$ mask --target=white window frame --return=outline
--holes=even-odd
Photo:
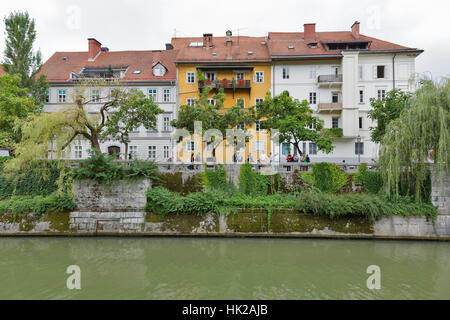
[[[330,127],[335,128],[339,128],[339,117],[332,117],[332,126]],[[335,125],[336,123],[336,127]]]
[[[197,148],[196,149],[197,145],[197,144],[195,140],[187,140],[186,143],[186,152],[195,152]]]
[[[148,158],[151,159],[156,159],[156,152],[157,148],[156,145],[149,145],[148,148]]]
[[[186,105],[193,106],[195,106],[195,98],[186,98]]]
[[[245,98],[236,98],[236,105],[238,105],[238,101],[241,100],[243,101],[243,108],[245,108]]]
[[[340,99],[340,97],[339,92],[332,92],[331,95],[331,102],[334,103],[339,103]],[[336,101],[333,101],[333,98],[336,97]]]
[[[83,148],[81,144],[79,144],[74,146],[74,155],[75,159],[82,159],[83,155]]]
[[[172,130],[172,128],[170,124],[171,120],[171,117],[169,116],[163,116],[163,131],[166,132],[171,132]]]
[[[157,97],[158,89],[151,88],[153,89],[148,89],[148,97],[150,100],[151,98],[153,102],[156,102],[157,101]]]
[[[129,148],[129,153],[131,153],[133,158],[135,158],[137,156],[138,152],[138,146],[134,145],[130,145]]]
[[[210,71],[204,73],[204,75],[206,80],[216,81],[214,80],[217,78],[216,76],[216,72],[208,72]],[[210,77],[211,76],[213,77]]]
[[[215,107],[216,103],[216,99],[210,98],[208,98],[208,103],[214,105]]]
[[[309,104],[313,104],[313,105],[317,104],[317,93],[315,92],[310,92],[309,95]]]
[[[163,148],[163,158],[166,159],[170,158],[170,146],[166,145],[164,145]]]
[[[364,100],[365,102],[364,95],[364,88],[359,88],[359,104],[363,104],[365,103]]]
[[[386,96],[386,91],[388,91],[384,88],[380,88],[378,89],[377,90],[377,99],[383,101],[385,100]]]
[[[257,104],[262,103],[264,102],[264,98],[255,98],[255,105],[259,105]]]
[[[238,71],[240,72],[235,72],[236,81],[239,80],[245,80],[245,72],[242,72]],[[242,75],[242,77],[239,76]]]
[[[355,155],[363,155],[364,153],[364,142],[355,142]]]
[[[364,67],[363,65],[359,65],[358,74],[359,72],[359,80],[364,80]]]
[[[261,122],[262,121],[258,120],[256,121],[255,122],[255,132],[262,132],[265,130],[261,129]]]
[[[282,79],[288,79],[290,78],[289,73],[289,67],[285,66],[287,67],[283,67],[282,70]]]
[[[59,103],[63,103],[67,101],[66,100],[67,94],[65,89],[59,89],[58,92],[58,101]]]
[[[163,102],[171,102],[171,89],[163,89]]]
[[[186,73],[186,83],[189,84],[195,84],[195,72],[189,71],[187,72]]]
[[[265,141],[263,140],[256,140],[254,143],[254,148],[255,152],[265,152]]]
[[[264,83],[264,71],[256,71],[255,74],[255,83]]]
[[[317,155],[317,144],[312,142],[310,142],[309,145],[309,153],[307,154],[312,155]]]
[[[91,103],[99,103],[100,101],[100,90],[98,89],[92,89],[91,92]]]

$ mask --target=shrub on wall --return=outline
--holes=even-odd
[[[226,171],[225,167],[221,164],[219,164],[219,166],[218,170],[210,170],[206,169],[206,164],[205,167],[205,171],[204,175],[205,179],[205,186],[210,189],[214,189],[219,190],[223,189],[226,185],[227,184]]]
[[[348,179],[347,174],[338,168],[336,164],[324,162],[312,164],[312,177],[313,185],[320,190],[325,192],[329,192],[333,193],[338,191],[347,184]]]
[[[268,180],[266,176],[262,175],[258,172],[253,171],[250,163],[244,163],[241,167],[239,178],[239,190],[242,194],[251,195],[267,195],[268,191]]]
[[[363,163],[359,166],[358,171],[355,175],[355,179],[357,183],[361,184],[364,192],[375,194],[379,193],[383,186],[383,179],[381,173],[377,171],[367,171],[367,163]]]

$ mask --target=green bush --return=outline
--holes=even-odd
[[[251,195],[267,195],[268,191],[268,181],[267,176],[262,175],[258,172],[252,170],[252,167],[250,163],[244,163],[241,167],[239,178],[239,190],[242,194]]]
[[[41,161],[36,161],[31,164],[26,172],[18,172],[11,176],[6,176],[3,172],[3,161],[0,161],[0,200],[8,198],[12,196],[35,196],[39,195],[46,196],[51,194],[58,190],[58,181],[62,173],[62,169],[60,161],[56,160],[43,160]]]
[[[94,151],[90,151],[90,158],[80,161],[80,167],[75,169],[73,175],[75,179],[91,179],[100,181],[106,184],[110,184],[115,181],[124,179],[133,180],[143,178],[148,178],[156,181],[160,181],[159,171],[157,165],[152,161],[133,160],[133,161],[126,163],[120,163],[116,161],[115,157],[104,153],[98,153]]]
[[[317,188],[322,191],[327,192],[334,193],[338,191],[347,184],[348,179],[347,174],[338,168],[336,164],[332,163],[322,162],[320,163],[312,164],[312,178],[313,186]]]
[[[359,216],[374,220],[383,216],[399,215],[406,216],[431,216],[434,220],[437,214],[437,209],[433,206],[429,204],[419,203],[415,203],[411,197],[399,197],[395,199],[368,194],[343,194],[337,195],[312,191],[304,191],[298,196],[296,209],[302,213],[326,216],[332,218],[340,216]]]
[[[225,167],[221,164],[219,164],[219,166],[218,170],[210,170],[206,169],[206,164],[205,167],[205,171],[204,175],[205,179],[205,186],[210,189],[214,189],[221,190],[227,185],[226,171]]]
[[[182,197],[178,194],[170,191],[162,187],[156,187],[148,190],[147,195],[147,199],[146,210],[165,216],[167,213],[178,212],[182,210],[183,205],[182,201]]]
[[[374,194],[378,194],[382,188],[384,183],[381,173],[378,171],[368,171],[366,163],[362,163],[358,168],[358,172],[354,175],[356,182],[362,185],[364,193],[365,192]]]
[[[26,215],[33,213],[36,217],[40,217],[42,214],[52,212],[61,212],[72,211],[75,207],[72,197],[66,194],[61,195],[57,194],[52,194],[47,196],[37,196],[33,197],[27,196],[18,197],[16,196],[6,200],[0,201],[0,215],[11,211],[15,216],[20,215]]]

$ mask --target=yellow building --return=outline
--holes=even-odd
[[[200,92],[206,85],[213,88],[210,94],[211,103],[216,103],[212,99],[219,87],[224,89],[225,98],[224,105],[224,110],[242,104],[245,109],[263,100],[271,86],[271,66],[266,37],[247,37],[243,36],[235,37],[228,31],[226,37],[215,37],[211,34],[204,34],[202,38],[173,38],[171,43],[174,49],[179,51],[176,59],[177,73],[177,88],[178,96],[177,101],[178,105],[193,105]],[[255,124],[247,129],[251,136],[245,147],[239,150],[233,146],[229,146],[225,143],[216,149],[215,160],[219,162],[232,162],[234,152],[245,162],[251,153],[252,162],[268,162],[271,148],[270,141],[270,135],[264,131],[259,130],[259,125]],[[184,139],[184,144],[178,146],[178,160],[189,162],[192,155],[197,159],[198,153],[203,161],[212,156],[206,145],[198,135],[193,137]]]

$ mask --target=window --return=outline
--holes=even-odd
[[[245,108],[245,99],[243,98],[237,98],[236,101],[236,105],[242,107],[240,108]]]
[[[258,132],[262,132],[263,130],[261,129],[261,125],[260,121],[256,121],[255,124],[255,131]]]
[[[165,67],[160,64],[158,64],[154,66],[153,71],[153,75],[156,76],[164,76],[164,75],[166,71]]]
[[[363,75],[364,77],[363,73],[364,69],[362,65],[359,65],[359,80],[363,80]]]
[[[66,102],[66,90],[59,90],[58,93],[58,102]]]
[[[44,93],[45,97],[45,102],[48,103],[49,101],[49,92],[47,89]]]
[[[242,124],[237,124],[236,127],[236,129],[245,130],[245,125],[241,123]]]
[[[263,140],[257,140],[259,141],[255,141],[255,152],[264,152],[265,150],[265,141]]]
[[[81,159],[82,157],[82,146],[80,145],[76,145],[74,146],[74,150],[75,158],[77,159]]]
[[[137,156],[137,146],[129,146],[129,152],[131,155],[131,159],[135,159]]]
[[[213,72],[206,72],[205,77],[208,80],[214,81],[216,77],[215,73]]]
[[[153,159],[157,158],[156,157],[156,146],[152,145],[150,146],[148,146],[148,158]]]
[[[363,127],[363,118],[361,117],[359,117],[359,129],[362,129]]]
[[[303,142],[302,145],[302,152],[305,153],[306,153],[307,149],[306,151],[307,146],[306,148],[307,145],[306,142]]]
[[[190,106],[194,106],[195,104],[195,99],[193,98],[187,98],[186,100],[186,104]]]
[[[97,89],[93,89],[91,93],[91,102],[96,103],[98,103],[100,100],[100,91]]]
[[[333,117],[332,120],[332,128],[339,128],[339,118],[335,117]]]
[[[264,100],[264,98],[256,98],[255,101],[255,105],[262,104]]]
[[[149,99],[150,97],[154,103],[155,102],[157,101],[157,89],[149,89],[148,92]]]
[[[245,78],[245,73],[243,72],[236,72],[236,80],[244,80]]]
[[[332,95],[332,103],[338,103],[339,101],[339,93],[337,92],[333,92]]]
[[[317,144],[315,143],[311,143],[313,142],[309,143],[309,154],[312,155],[316,155],[317,153]]]
[[[359,92],[359,103],[364,103],[364,91],[360,89]]]
[[[166,116],[164,117],[163,118],[163,131],[168,132],[173,131],[171,130],[170,121],[170,117]]]
[[[168,146],[164,146],[163,149],[163,157],[164,159],[168,159],[170,156],[170,147]]]
[[[163,94],[163,102],[170,102],[170,89],[164,89]]]
[[[364,153],[364,143],[362,142],[355,142],[355,155],[363,155]]]
[[[383,78],[385,78],[385,66],[383,65],[379,65],[376,67],[377,73],[377,77],[378,79]]]
[[[193,72],[187,72],[186,75],[186,82],[189,84],[194,84],[195,82],[195,73]]]
[[[196,142],[192,140],[188,140],[186,144],[186,151],[189,152],[194,152],[196,149]]]
[[[289,79],[289,68],[287,67],[283,67],[282,70],[282,78],[285,79]]]
[[[258,71],[256,72],[255,73],[255,82],[258,83],[264,83],[264,72],[262,71]]]
[[[309,95],[309,103],[312,104],[316,104],[317,100],[317,96],[316,92],[310,92]]]
[[[378,101],[379,100],[385,100],[386,94],[386,90],[384,89],[378,89],[377,94]]]
[[[209,104],[214,105],[215,105],[216,102],[215,99],[209,98],[208,101]]]

